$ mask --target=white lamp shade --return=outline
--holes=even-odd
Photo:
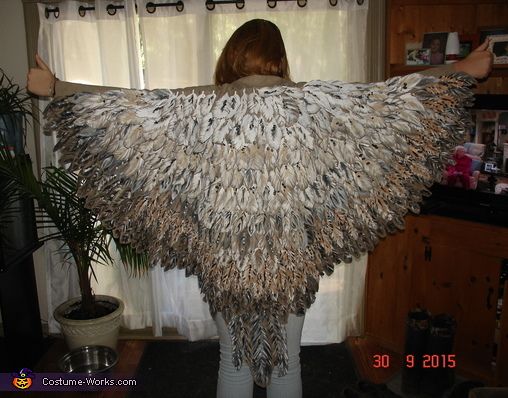
[[[448,35],[445,52],[445,62],[448,63],[452,63],[457,61],[458,60],[458,56],[460,52],[460,44],[458,32],[450,32]]]

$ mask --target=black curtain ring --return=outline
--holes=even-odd
[[[205,3],[205,5],[207,9],[207,10],[211,11],[215,9],[215,3],[212,1],[207,0]]]
[[[330,5],[334,7],[338,4],[338,0],[329,0]]]
[[[116,7],[112,4],[108,4],[106,8],[107,13],[111,16],[114,16],[116,13]]]
[[[153,14],[155,12],[156,8],[155,4],[152,2],[148,2],[146,5],[146,9],[148,13]]]
[[[275,8],[277,4],[277,0],[267,0],[267,4],[269,8]]]
[[[58,18],[59,16],[59,7],[56,7],[52,9],[50,9],[46,7],[45,10],[45,15],[46,19],[49,19],[49,14],[52,13],[53,13],[55,18]]]
[[[176,1],[178,2],[164,3],[157,3],[149,2],[146,4],[146,8],[147,12],[151,14],[155,12],[158,7],[164,7],[175,6],[175,7],[178,12],[182,12],[184,9],[184,2],[181,0]]]
[[[307,4],[307,0],[297,0],[297,2],[298,6],[302,8],[306,6]]]
[[[245,5],[245,1],[243,0],[237,0],[236,3],[237,10],[238,9],[243,9]]]
[[[78,9],[78,13],[80,16],[81,17],[85,17],[87,11],[94,11],[95,9],[95,7],[90,7],[80,6]]]
[[[359,5],[363,5],[364,4],[364,0],[357,0],[357,4]]]

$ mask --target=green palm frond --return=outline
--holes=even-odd
[[[96,277],[92,264],[110,264],[112,260],[110,250],[112,237],[110,233],[97,219],[93,212],[85,207],[85,200],[78,197],[77,192],[81,182],[78,176],[61,167],[52,166],[44,168],[41,179],[37,179],[33,172],[31,162],[23,155],[18,153],[14,154],[0,133],[0,222],[6,222],[16,214],[18,201],[23,198],[33,199],[36,205],[35,212],[35,220],[38,231],[43,230],[45,235],[38,239],[42,241],[57,240],[61,243],[57,250],[67,260],[73,258],[78,271],[83,310],[92,316],[94,311],[93,295],[89,279]],[[30,96],[20,87],[7,77],[0,68],[0,120],[8,130],[21,113],[25,127],[28,122],[27,116],[33,116]],[[116,241],[116,247],[124,265],[131,275],[141,276],[148,267],[148,256],[144,253],[138,253],[128,245]]]
[[[41,181],[38,181],[33,172],[29,161],[20,155],[13,156],[6,145],[0,144],[0,181],[6,181],[0,185],[0,217],[9,215],[8,205],[21,196],[35,199],[36,205],[36,222],[38,228],[43,229],[50,228],[51,232],[47,235],[42,237],[41,240],[57,239],[63,242],[59,250],[67,259],[73,257],[79,270],[84,268],[85,272],[79,272],[80,278],[91,274],[95,279],[95,274],[92,263],[107,265],[113,261],[110,252],[111,235],[97,219],[93,212],[85,207],[85,200],[77,196],[77,190],[80,184],[79,177],[63,168],[52,166],[44,168]],[[149,266],[147,254],[138,253],[128,245],[115,241],[117,249],[124,265],[131,275],[142,276]]]
[[[0,67],[0,120],[4,126],[14,125],[16,118],[20,116],[24,127],[32,121],[33,114],[32,109],[37,110],[33,106],[30,95],[10,78],[6,74]],[[23,141],[26,142],[26,128],[23,128]],[[38,120],[34,118],[33,120]]]
[[[146,253],[138,253],[131,245],[125,244],[120,243],[118,239],[114,239],[116,247],[119,253],[123,263],[126,267],[130,274],[134,276],[140,276],[145,274],[148,269],[149,263],[148,257]]]
[[[0,67],[0,114],[6,115],[20,112],[24,115],[28,115],[32,116],[31,99],[28,93],[5,74],[3,70]]]
[[[97,219],[93,212],[85,207],[85,200],[78,197],[77,192],[81,182],[78,176],[61,167],[52,166],[44,168],[42,178],[38,180],[32,170],[31,162],[24,155],[11,153],[11,149],[0,133],[0,222],[6,222],[16,214],[18,201],[23,198],[36,200],[35,217],[37,229],[45,231],[46,235],[40,237],[40,241],[57,240],[62,243],[57,250],[67,260],[73,258],[78,271],[83,310],[90,315],[94,314],[93,295],[90,284],[90,277],[96,278],[92,264],[109,264],[113,261],[110,253],[111,235]],[[27,116],[33,116],[30,96],[0,70],[0,122],[9,129],[21,115],[25,125],[29,122]],[[115,242],[124,266],[132,275],[141,276],[149,265],[147,254],[137,253],[130,246]]]

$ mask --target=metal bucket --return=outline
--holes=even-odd
[[[118,355],[116,351],[109,347],[105,346],[83,346],[68,353],[61,358],[58,363],[59,367],[63,372],[70,373],[86,373],[91,374],[104,372],[112,368],[118,361]]]

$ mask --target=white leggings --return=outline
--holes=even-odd
[[[214,319],[219,333],[220,349],[220,361],[217,390],[217,398],[252,398],[253,394],[253,379],[248,366],[244,364],[238,371],[232,363],[232,345],[230,336],[225,321],[219,312]],[[288,319],[288,323],[286,326],[288,354],[288,371],[285,376],[279,377],[277,368],[273,371],[270,384],[267,387],[267,398],[302,398],[302,389],[300,359],[299,355],[301,337],[304,320],[304,316],[298,316],[291,314]]]

